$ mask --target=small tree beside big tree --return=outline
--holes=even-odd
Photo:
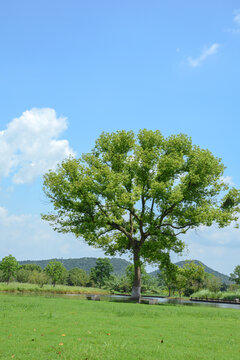
[[[141,294],[141,263],[158,264],[168,259],[170,251],[181,253],[185,247],[181,236],[189,230],[201,225],[210,226],[215,223],[222,227],[226,226],[237,219],[239,208],[240,198],[239,191],[233,188],[229,189],[223,180],[224,164],[210,152],[192,144],[191,139],[185,135],[181,134],[164,138],[160,131],[154,131],[143,129],[136,135],[131,131],[118,131],[114,133],[102,133],[97,140],[94,148],[90,153],[82,155],[79,159],[69,158],[62,162],[55,171],[49,171],[44,177],[44,192],[53,205],[54,211],[41,217],[49,222],[56,231],[66,233],[71,232],[77,237],[81,237],[90,245],[101,248],[108,254],[112,256],[127,253],[132,255],[134,266],[134,283],[132,289],[132,298],[138,300]]]

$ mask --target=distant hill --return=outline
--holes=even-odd
[[[196,260],[189,260],[192,261],[198,265],[203,265],[204,268],[207,273],[212,274],[218,278],[224,283],[228,285],[228,284],[232,283],[231,282],[228,276],[221,273],[210,268],[204,264],[200,261]],[[187,261],[182,261],[175,263],[177,265],[182,268],[188,261],[186,260]],[[156,277],[159,272],[159,270],[156,270],[152,272],[149,274]]]
[[[64,265],[67,270],[69,270],[73,268],[80,268],[84,270],[88,273],[89,273],[91,268],[95,266],[97,258],[89,257],[85,257],[81,258],[59,259],[33,260],[19,261],[20,266],[21,265],[28,264],[35,264],[39,265],[43,270],[49,262],[53,260],[59,261],[60,262]],[[114,269],[114,273],[117,275],[122,275],[124,274],[127,267],[127,266],[131,264],[130,262],[123,259],[117,258],[109,258],[109,259],[112,264]]]

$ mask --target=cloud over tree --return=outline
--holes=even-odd
[[[17,184],[30,183],[49,169],[54,169],[58,162],[70,155],[74,155],[73,151],[70,147],[68,141],[64,139],[59,139],[60,135],[67,129],[67,119],[63,117],[57,117],[55,109],[45,108],[40,109],[34,108],[24,112],[20,117],[12,120],[8,125],[6,129],[0,132],[0,177],[12,176],[13,182]]]

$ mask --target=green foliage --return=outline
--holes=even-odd
[[[21,265],[21,270],[22,269],[29,271],[36,271],[41,272],[42,270],[41,266],[35,263],[31,263],[33,264],[25,264]],[[21,262],[19,263],[21,264]]]
[[[67,278],[67,284],[71,286],[87,286],[89,283],[90,285],[90,278],[87,274],[83,269],[76,268],[72,268],[74,269],[69,270]]]
[[[176,276],[176,279],[175,288],[178,292],[181,298],[183,292],[186,292],[186,290],[188,287],[188,279],[184,270],[185,269],[178,268]]]
[[[191,139],[185,135],[181,134],[164,138],[160,131],[150,131],[143,129],[136,135],[131,131],[118,131],[114,133],[102,133],[97,140],[94,148],[91,153],[82,155],[80,159],[69,158],[62,162],[58,167],[57,171],[49,171],[44,177],[44,192],[53,204],[54,211],[49,214],[42,215],[43,219],[48,221],[57,232],[72,233],[77,237],[83,237],[87,244],[102,248],[108,254],[112,255],[130,252],[133,257],[135,268],[139,268],[141,264],[146,262],[159,264],[169,258],[170,251],[180,254],[185,246],[181,236],[189,230],[201,225],[210,226],[215,223],[222,227],[227,226],[238,218],[240,200],[239,190],[229,189],[222,179],[225,165],[208,150],[204,150],[192,144]],[[140,271],[135,271],[135,285],[140,288]]]
[[[236,292],[223,292],[221,295],[221,299],[226,300],[231,300],[233,301],[237,299],[240,300],[240,291]]]
[[[208,289],[202,289],[198,291],[191,294],[191,298],[208,299],[220,299],[222,294],[221,292],[215,292],[211,291]]]
[[[178,291],[181,297],[182,291],[185,296],[189,296],[194,292],[198,290],[203,286],[204,282],[205,274],[204,269],[202,265],[197,265],[193,262],[186,262],[183,268],[178,267],[177,265],[172,263],[168,261],[163,264],[161,264],[159,268],[160,272],[158,275],[158,278],[161,284],[167,287],[169,291],[169,296],[171,295],[171,291]]]
[[[178,269],[177,265],[174,264],[169,261],[168,261],[161,264],[160,263],[159,270],[160,271],[157,276],[160,285],[165,286],[168,288],[169,294],[167,295],[171,296],[171,291],[172,291],[176,290],[177,282]]]
[[[226,284],[229,285],[230,283],[230,278],[228,276],[221,273],[209,267],[201,262],[202,261],[196,260],[191,260],[192,261],[197,265],[201,265],[203,266],[206,273],[211,274],[218,278],[221,282]],[[184,265],[190,260],[184,260],[186,261],[180,261],[175,264],[179,266],[180,267],[184,267]]]
[[[237,265],[234,270],[234,272],[230,274],[230,276],[231,280],[235,282],[236,284],[240,285],[240,265]]]
[[[230,286],[229,284],[228,290],[230,291],[237,292],[235,291],[240,291],[240,285],[235,284],[231,284]]]
[[[51,280],[54,287],[56,284],[57,283],[64,283],[66,279],[67,273],[67,272],[65,268],[62,264],[61,262],[53,261],[51,261],[46,267],[44,270]]]
[[[228,301],[226,300],[234,301],[235,299],[239,299],[240,301],[240,292],[239,290],[234,292],[228,291],[224,292],[218,291],[220,292],[211,292],[210,290],[206,289],[193,293],[191,297],[193,298],[208,299],[214,299],[219,300],[217,299],[224,300]]]
[[[38,270],[34,270],[30,272],[29,279],[29,283],[31,283],[39,285],[41,289],[45,284],[49,283],[48,282],[48,277],[45,272],[39,272]],[[55,284],[54,285],[55,287]]]
[[[200,261],[196,260],[192,260],[196,265],[202,265],[204,268],[206,274],[214,275],[214,276],[220,280],[222,284],[224,284],[228,285],[230,284],[230,280],[228,276],[221,273],[211,268],[204,264]],[[178,267],[183,268],[185,264],[189,262],[191,260],[186,260],[184,261],[180,261],[175,263]],[[149,274],[155,277],[158,275],[159,271],[160,270],[156,270],[152,272]],[[224,285],[220,285],[222,286]]]
[[[219,292],[222,286],[221,280],[215,276],[211,274],[205,273],[205,275],[203,287],[208,289],[209,291],[214,292]]]
[[[4,282],[4,274],[2,270],[0,268],[0,282]]]
[[[114,293],[115,292],[129,294],[131,290],[132,286],[132,285],[129,278],[126,276],[120,276],[122,277],[116,276],[112,276],[107,280],[105,282],[104,287]]]
[[[16,277],[16,281],[21,283],[25,283],[29,282],[29,278],[31,274],[31,271],[27,270],[26,270],[23,268],[19,268],[19,270],[17,272]]]
[[[186,285],[184,291],[184,295],[188,296],[197,291],[202,287],[203,287],[205,275],[204,267],[201,265],[196,265],[192,260],[191,262],[187,262],[184,266],[182,270],[182,272],[186,279]]]
[[[113,272],[113,267],[108,258],[98,258],[96,262],[96,266],[95,267],[91,269],[90,276],[91,278],[94,282],[96,284],[101,288],[110,277],[112,272]]]
[[[2,270],[3,274],[4,282],[5,280],[8,284],[9,282],[11,277],[15,276],[16,273],[19,267],[19,265],[16,259],[16,258],[11,255],[7,255],[9,256],[4,257],[1,262],[0,265],[0,269]]]

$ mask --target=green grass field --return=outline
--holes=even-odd
[[[200,307],[161,305],[148,305],[129,303],[122,303],[102,301],[98,302],[73,298],[1,294],[0,299],[0,359],[49,360],[55,359],[88,360],[97,360],[106,359],[123,360],[127,359],[138,360],[152,359],[173,360],[183,359],[190,360],[227,360],[240,360],[240,343],[239,339],[240,321],[240,311],[232,309],[221,309],[206,307]]]

